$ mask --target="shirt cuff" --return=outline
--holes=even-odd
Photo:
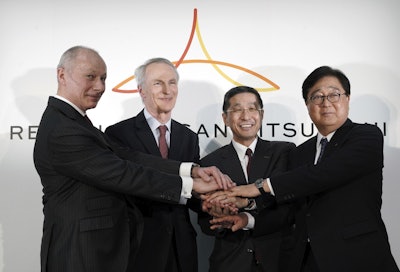
[[[275,196],[274,190],[273,189],[269,178],[267,178],[266,181],[270,189],[270,191],[271,195]]]
[[[187,199],[190,199],[192,196],[191,191],[192,193],[193,185],[193,179],[189,177],[181,176],[182,182],[182,186],[180,202],[178,203],[182,204],[186,204]]]
[[[183,162],[180,164],[179,175],[182,177],[191,177],[191,172],[193,163],[191,162]]]
[[[248,223],[245,228],[242,228],[246,230],[253,229],[255,225],[255,219],[251,214],[247,212],[242,212],[247,216],[248,220]]]

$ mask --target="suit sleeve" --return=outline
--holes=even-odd
[[[287,171],[289,166],[289,155],[291,151],[295,149],[295,144],[288,142],[272,142],[276,146],[272,146],[273,150],[273,154],[276,158],[273,163],[272,163],[267,167],[271,168],[265,172],[269,175],[261,178],[266,178],[270,176],[281,174]],[[275,197],[270,194],[266,194],[255,198],[257,205],[259,211],[266,208],[275,208],[277,203]]]
[[[65,175],[92,186],[107,190],[163,201],[172,202],[178,202],[180,197],[182,182],[179,176],[168,174],[143,166],[153,163],[152,167],[157,168],[162,165],[154,158],[137,153],[126,153],[124,159],[116,155],[112,149],[102,141],[105,138],[90,133],[75,126],[71,125],[67,125],[53,130],[48,139],[48,143],[52,152],[51,156],[51,160],[55,169]],[[125,160],[129,157],[132,161]]]
[[[326,156],[322,162],[316,165],[311,163],[307,164],[298,162],[300,166],[281,175],[271,177],[271,183],[274,190],[275,196],[278,202],[292,201],[307,196],[319,193],[339,187],[356,180],[360,177],[376,171],[383,168],[383,136],[381,131],[376,126],[368,125],[357,125],[349,130],[346,135],[342,136],[343,140],[337,142],[332,139],[325,152]],[[294,157],[302,158],[301,154],[302,150],[298,149],[294,152]],[[332,150],[328,154],[328,147]],[[334,136],[338,133],[338,130]]]
[[[256,198],[258,214],[255,217],[255,226],[252,234],[256,237],[280,231],[284,228],[290,225],[291,219],[289,216],[290,208],[290,204],[285,204],[277,205],[276,199],[272,195],[268,194],[265,196],[261,196]],[[275,164],[273,166],[271,173],[271,175],[275,175],[283,173],[288,170],[289,162],[289,155],[290,151],[294,150],[295,146],[293,143],[278,143],[278,147],[273,154],[278,157]]]

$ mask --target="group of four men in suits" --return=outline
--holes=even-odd
[[[398,271],[390,250],[387,234],[380,214],[382,177],[382,135],[377,127],[354,124],[347,118],[350,88],[347,78],[339,71],[326,67],[319,68],[308,77],[303,85],[303,95],[312,120],[320,133],[296,149],[292,143],[264,141],[257,136],[264,112],[261,98],[255,89],[243,86],[231,89],[225,97],[223,108],[223,120],[233,133],[233,142],[217,150],[201,160],[202,167],[180,161],[199,163],[198,135],[170,117],[177,98],[179,76],[174,65],[166,59],[159,58],[151,59],[137,69],[135,74],[144,108],[138,115],[107,128],[106,135],[92,126],[85,118],[87,109],[95,108],[105,89],[106,66],[102,58],[92,49],[78,46],[67,50],[61,58],[57,73],[59,87],[56,97],[51,97],[39,127],[34,152],[34,162],[43,184],[44,223],[41,256],[41,271],[198,271],[196,234],[190,221],[188,209],[199,212],[202,229],[215,229],[216,240],[210,263],[210,271],[226,271],[231,267],[236,271],[310,271]],[[168,160],[161,158],[159,125],[167,125],[166,141],[168,148]],[[327,137],[329,142],[322,161],[315,165],[314,157],[321,151],[316,139]],[[192,190],[201,194],[216,191],[203,197],[203,207],[212,217],[202,221],[201,200],[191,197]],[[233,188],[231,179],[239,185]],[[253,154],[244,153],[248,147]],[[365,253],[372,257],[365,260]]]

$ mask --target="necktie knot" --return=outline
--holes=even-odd
[[[167,127],[164,125],[160,125],[158,128],[160,133],[159,142],[159,148],[162,158],[167,158],[168,156],[168,148],[166,140],[166,135]]]
[[[166,135],[167,127],[164,125],[160,125],[159,128],[160,134],[164,136]]]
[[[247,147],[246,154],[249,158],[252,157],[253,152],[252,151],[249,147],[248,149]]]

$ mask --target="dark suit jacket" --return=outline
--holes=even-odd
[[[388,272],[399,271],[391,254],[386,230],[381,215],[381,207],[383,155],[383,137],[381,131],[376,126],[364,124],[355,124],[348,119],[343,126],[337,130],[327,146],[322,160],[317,166],[313,165],[316,149],[316,136],[301,145],[291,154],[290,160],[293,171],[271,178],[271,183],[278,202],[295,201],[295,216],[294,239],[285,242],[285,247],[288,251],[293,246],[292,260],[285,260],[289,265],[287,271],[299,271],[308,237],[320,271],[329,272],[364,272],[373,271]]]
[[[268,218],[262,222],[266,224],[259,225],[255,211],[251,212],[256,218],[255,231],[241,230],[234,232],[227,230],[211,231],[209,222],[210,216],[204,213],[199,218],[199,223],[204,233],[216,236],[214,248],[210,258],[210,271],[250,271],[254,260],[254,254],[250,252],[255,250],[255,254],[264,271],[269,271],[274,272],[278,271],[277,265],[280,242],[280,228],[285,223],[287,211],[286,207],[279,208],[273,207],[263,209],[263,216]],[[267,177],[273,174],[282,172],[287,170],[288,152],[296,146],[292,143],[272,141],[258,140],[251,163],[249,173],[249,178],[250,184],[259,178]],[[224,173],[230,176],[232,180],[239,185],[246,184],[246,180],[237,154],[231,142],[230,144],[220,148],[206,156],[201,161],[201,166],[206,166],[215,165]]]
[[[192,207],[199,211],[200,206],[200,202],[195,200],[189,200],[187,205],[171,204],[167,204],[146,199],[140,198],[136,198],[133,200],[140,209],[144,218],[144,230],[139,252],[133,267],[134,271],[164,271],[169,258],[168,254],[170,250],[176,247],[176,253],[183,272],[197,271],[198,267],[197,258],[196,232],[191,223],[189,213],[188,207]],[[145,118],[143,110],[137,116],[120,122],[107,128],[106,133],[108,136],[122,145],[141,152],[161,156],[159,149],[151,130]],[[178,122],[172,119],[171,124],[170,145],[168,155],[169,159],[191,162],[199,162],[199,143],[197,134]]]
[[[151,198],[171,203],[178,203],[181,191],[181,178],[175,175],[168,175],[149,168],[142,167],[141,165],[157,165],[161,170],[176,174],[179,172],[179,163],[171,162],[137,152],[129,152],[111,145],[103,133],[95,128],[70,105],[51,96],[38,129],[34,152],[34,162],[43,186],[44,221],[41,254],[41,271],[74,272],[106,272],[113,271],[126,272],[130,255],[134,253],[137,238],[135,234],[137,221],[132,217],[136,213],[128,213],[127,204],[124,197],[125,194]],[[117,157],[116,152],[121,156],[140,163],[140,165]]]

